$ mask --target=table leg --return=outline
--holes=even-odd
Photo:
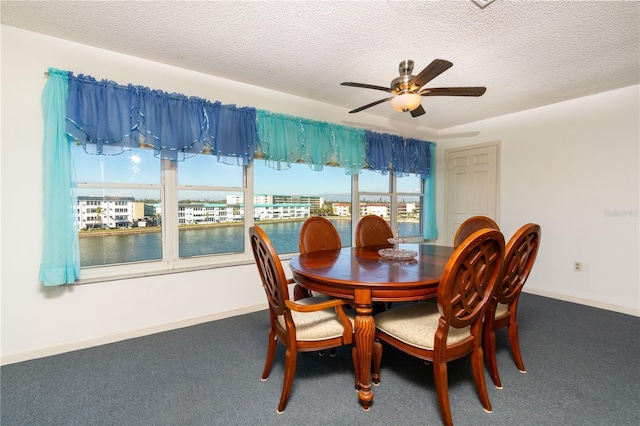
[[[355,290],[355,303],[357,315],[355,318],[355,348],[354,357],[356,373],[356,386],[358,390],[358,397],[365,411],[369,410],[373,397],[373,393],[371,390],[371,368],[372,356],[375,333],[375,325],[373,316],[371,316],[372,308],[371,294],[370,290]]]

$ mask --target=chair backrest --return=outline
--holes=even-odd
[[[333,224],[326,218],[319,216],[314,216],[306,220],[301,228],[299,238],[299,250],[301,254],[318,251],[340,249],[342,245],[339,233]]]
[[[493,229],[482,229],[469,236],[453,253],[446,265],[439,284],[437,298],[440,315],[445,318],[447,325],[458,328],[463,328],[481,320],[484,307],[492,295],[496,284],[501,277],[505,248],[504,237],[500,231]]]
[[[285,308],[285,300],[289,299],[287,280],[285,273],[278,255],[269,238],[263,230],[258,226],[252,226],[249,230],[250,240],[251,246],[269,304],[271,310],[277,315],[283,315]]]
[[[469,218],[462,223],[458,228],[454,237],[453,246],[457,247],[464,241],[472,234],[478,230],[486,228],[500,230],[496,222],[490,218],[485,216],[475,216]]]
[[[512,237],[509,241],[506,247],[505,261],[503,271],[503,278],[496,289],[495,293],[499,303],[508,304],[520,293],[530,273],[536,258],[540,242],[541,234],[541,227],[536,224],[530,223],[521,227]]]
[[[355,243],[356,247],[369,246],[388,244],[387,239],[394,236],[390,226],[382,217],[375,215],[368,215],[361,218],[356,227],[355,234]]]

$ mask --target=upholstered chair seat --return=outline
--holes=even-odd
[[[439,325],[440,314],[436,303],[416,303],[395,308],[379,314],[376,316],[375,321],[377,329],[405,343],[418,348],[430,350],[434,350],[435,335]],[[451,345],[460,342],[466,338],[471,337],[471,326],[460,328],[450,327],[448,334],[446,344]]]
[[[344,330],[344,325],[334,309],[325,309],[325,310],[309,312],[299,312],[291,309],[291,314],[295,327],[296,340],[301,341],[317,341],[342,337]],[[295,302],[298,305],[315,305],[327,301],[327,298],[318,296],[301,299]],[[277,319],[282,327],[286,327],[285,319],[284,315],[279,315]],[[354,320],[353,315],[353,311],[345,313],[353,325]]]
[[[508,304],[498,303],[496,309],[494,318],[495,317],[496,319],[502,317],[508,313]]]

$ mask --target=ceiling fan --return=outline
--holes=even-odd
[[[486,87],[456,87],[434,88],[424,88],[423,86],[454,65],[447,60],[435,59],[416,76],[412,75],[414,60],[403,60],[399,65],[400,76],[391,81],[390,87],[386,87],[352,82],[344,82],[340,85],[381,90],[396,95],[376,101],[348,112],[355,113],[387,101],[391,101],[391,105],[396,111],[403,112],[409,111],[414,118],[426,114],[421,102],[423,96],[481,96],[486,92]]]

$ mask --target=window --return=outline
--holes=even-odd
[[[421,213],[424,200],[424,180],[417,176],[412,174],[407,176],[395,177],[396,189],[395,194],[397,205],[397,220],[399,235],[403,237],[414,237],[422,239],[423,231],[423,227],[421,221]]]
[[[245,214],[243,201],[246,195],[246,168],[219,163],[214,156],[202,154],[182,162],[172,162],[155,158],[153,150],[140,148],[111,156],[96,156],[85,153],[80,145],[75,150],[76,179],[78,183],[78,220],[80,259],[83,278],[145,270],[163,270],[197,266],[208,263],[201,260],[204,256],[245,252]]]
[[[206,255],[244,252],[245,218],[245,207],[244,168],[218,162],[216,156],[206,155],[198,155],[183,162],[177,163],[178,181],[178,202],[179,258],[186,258]]]
[[[289,170],[275,170],[266,166],[263,160],[255,159],[249,167],[221,164],[214,155],[201,154],[181,162],[158,160],[151,149],[138,148],[116,156],[97,156],[88,154],[79,146],[75,150],[76,170],[78,185],[78,221],[82,274],[82,280],[89,280],[115,275],[132,275],[180,269],[188,269],[250,261],[251,255],[246,239],[248,227],[255,223],[266,230],[279,254],[297,253],[299,231],[305,219],[315,215],[326,216],[337,228],[345,248],[351,245],[353,224],[352,186],[357,186],[357,217],[374,213],[388,220],[394,231],[404,237],[421,238],[420,213],[423,201],[423,181],[417,176],[396,177],[393,173],[385,175],[365,169],[357,176],[348,176],[342,168],[326,166],[322,171],[313,171],[307,164],[292,164]]]
[[[423,202],[423,180],[412,174],[408,176],[398,177],[391,172],[386,175],[371,170],[363,170],[358,177],[358,191],[359,213],[360,217],[373,214],[383,217],[390,225],[395,234],[404,237],[414,237],[419,238],[422,234],[421,217],[420,213]]]
[[[342,168],[326,166],[322,171],[313,171],[307,164],[292,164],[289,170],[275,170],[266,166],[264,160],[254,160],[254,222],[266,231],[279,254],[290,253],[297,253],[299,249],[298,238],[300,229],[305,219],[311,216],[326,216],[336,227],[340,235],[343,247],[351,246],[351,178]]]
[[[162,259],[163,241],[160,227],[146,225],[160,225],[162,190],[160,161],[153,156],[153,150],[135,149],[116,156],[98,156],[86,154],[81,146],[76,146],[75,152],[76,168],[76,178],[78,182],[78,215],[77,219],[79,234],[80,260],[81,267],[91,267]]]

